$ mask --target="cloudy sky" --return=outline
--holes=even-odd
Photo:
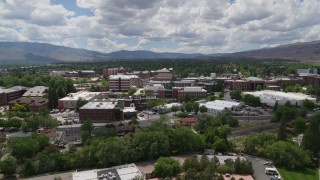
[[[150,50],[159,52],[212,53],[232,52],[267,47],[296,42],[320,40],[320,0],[185,0],[0,0],[0,41],[17,41],[42,42],[106,52],[121,50]]]

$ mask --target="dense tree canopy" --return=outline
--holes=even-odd
[[[162,178],[169,177],[173,177],[177,175],[177,174],[181,172],[181,167],[178,161],[172,158],[168,157],[160,157],[157,161],[155,165],[154,171],[155,175]]]

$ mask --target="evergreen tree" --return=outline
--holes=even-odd
[[[280,140],[285,141],[287,137],[286,132],[286,128],[287,114],[285,113],[283,113],[282,116],[280,123],[280,127],[279,127],[277,135],[277,139]]]

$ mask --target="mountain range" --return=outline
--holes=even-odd
[[[105,61],[119,59],[190,59],[199,58],[222,57],[247,57],[261,59],[291,59],[309,63],[320,63],[320,41],[314,41],[312,42],[307,42],[284,45],[272,48],[266,48],[254,50],[240,52],[221,54],[205,54],[197,53],[193,54],[175,53],[166,52],[160,53],[149,51],[140,50],[138,51],[127,51],[125,50],[108,53],[103,53],[95,51],[91,51],[83,49],[79,49],[42,43],[16,42],[0,42],[0,64],[16,64],[37,63],[35,64],[58,62],[86,62]]]

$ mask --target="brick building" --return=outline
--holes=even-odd
[[[164,68],[153,72],[153,76],[154,74],[153,79],[156,81],[170,81],[175,79],[175,75],[172,71],[172,69],[168,69]]]
[[[20,86],[17,86],[7,89],[0,88],[0,106],[6,105],[11,101],[19,98],[25,93],[27,88]]]
[[[10,109],[16,104],[21,104],[19,105],[27,104],[28,106],[29,112],[37,112],[42,108],[48,108],[49,103],[48,99],[43,98],[39,97],[23,97],[16,99],[9,102],[8,103]]]
[[[179,102],[183,102],[184,101],[188,98],[188,99],[199,98],[203,98],[207,97],[207,91],[203,89],[200,87],[184,87],[182,88],[178,87],[174,87],[172,91],[172,98],[177,101]]]
[[[80,91],[75,93],[70,93],[65,97],[58,100],[58,108],[61,109],[75,109],[77,105],[77,101],[80,99],[84,100],[89,101],[96,98],[100,98],[101,97],[101,93],[99,92],[92,92],[84,91]]]
[[[225,80],[225,84],[230,90],[234,90],[239,89],[243,91],[255,91],[258,86],[263,87],[265,86],[265,81],[263,79],[255,77],[248,77],[248,78],[240,80]]]
[[[121,108],[119,106],[117,101],[106,102],[98,101],[92,101],[94,102],[89,102],[85,105],[80,108],[79,111],[79,118],[80,122],[82,122],[89,119],[93,121],[93,123],[109,123],[117,121],[123,120],[123,112]]]
[[[164,99],[166,98],[165,93],[165,89],[163,85],[159,84],[153,84],[145,86],[145,88],[144,89],[146,94],[149,93],[150,93],[154,94],[157,98]]]
[[[127,92],[131,86],[141,87],[142,82],[141,81],[141,80],[138,76],[134,75],[112,75],[110,76],[109,77],[109,87],[110,91],[117,92]]]
[[[104,68],[103,71],[103,76],[107,78],[108,77],[112,75],[117,75],[119,73],[123,74],[127,73],[131,73],[132,71],[132,69],[130,68],[118,67],[116,68]]]

